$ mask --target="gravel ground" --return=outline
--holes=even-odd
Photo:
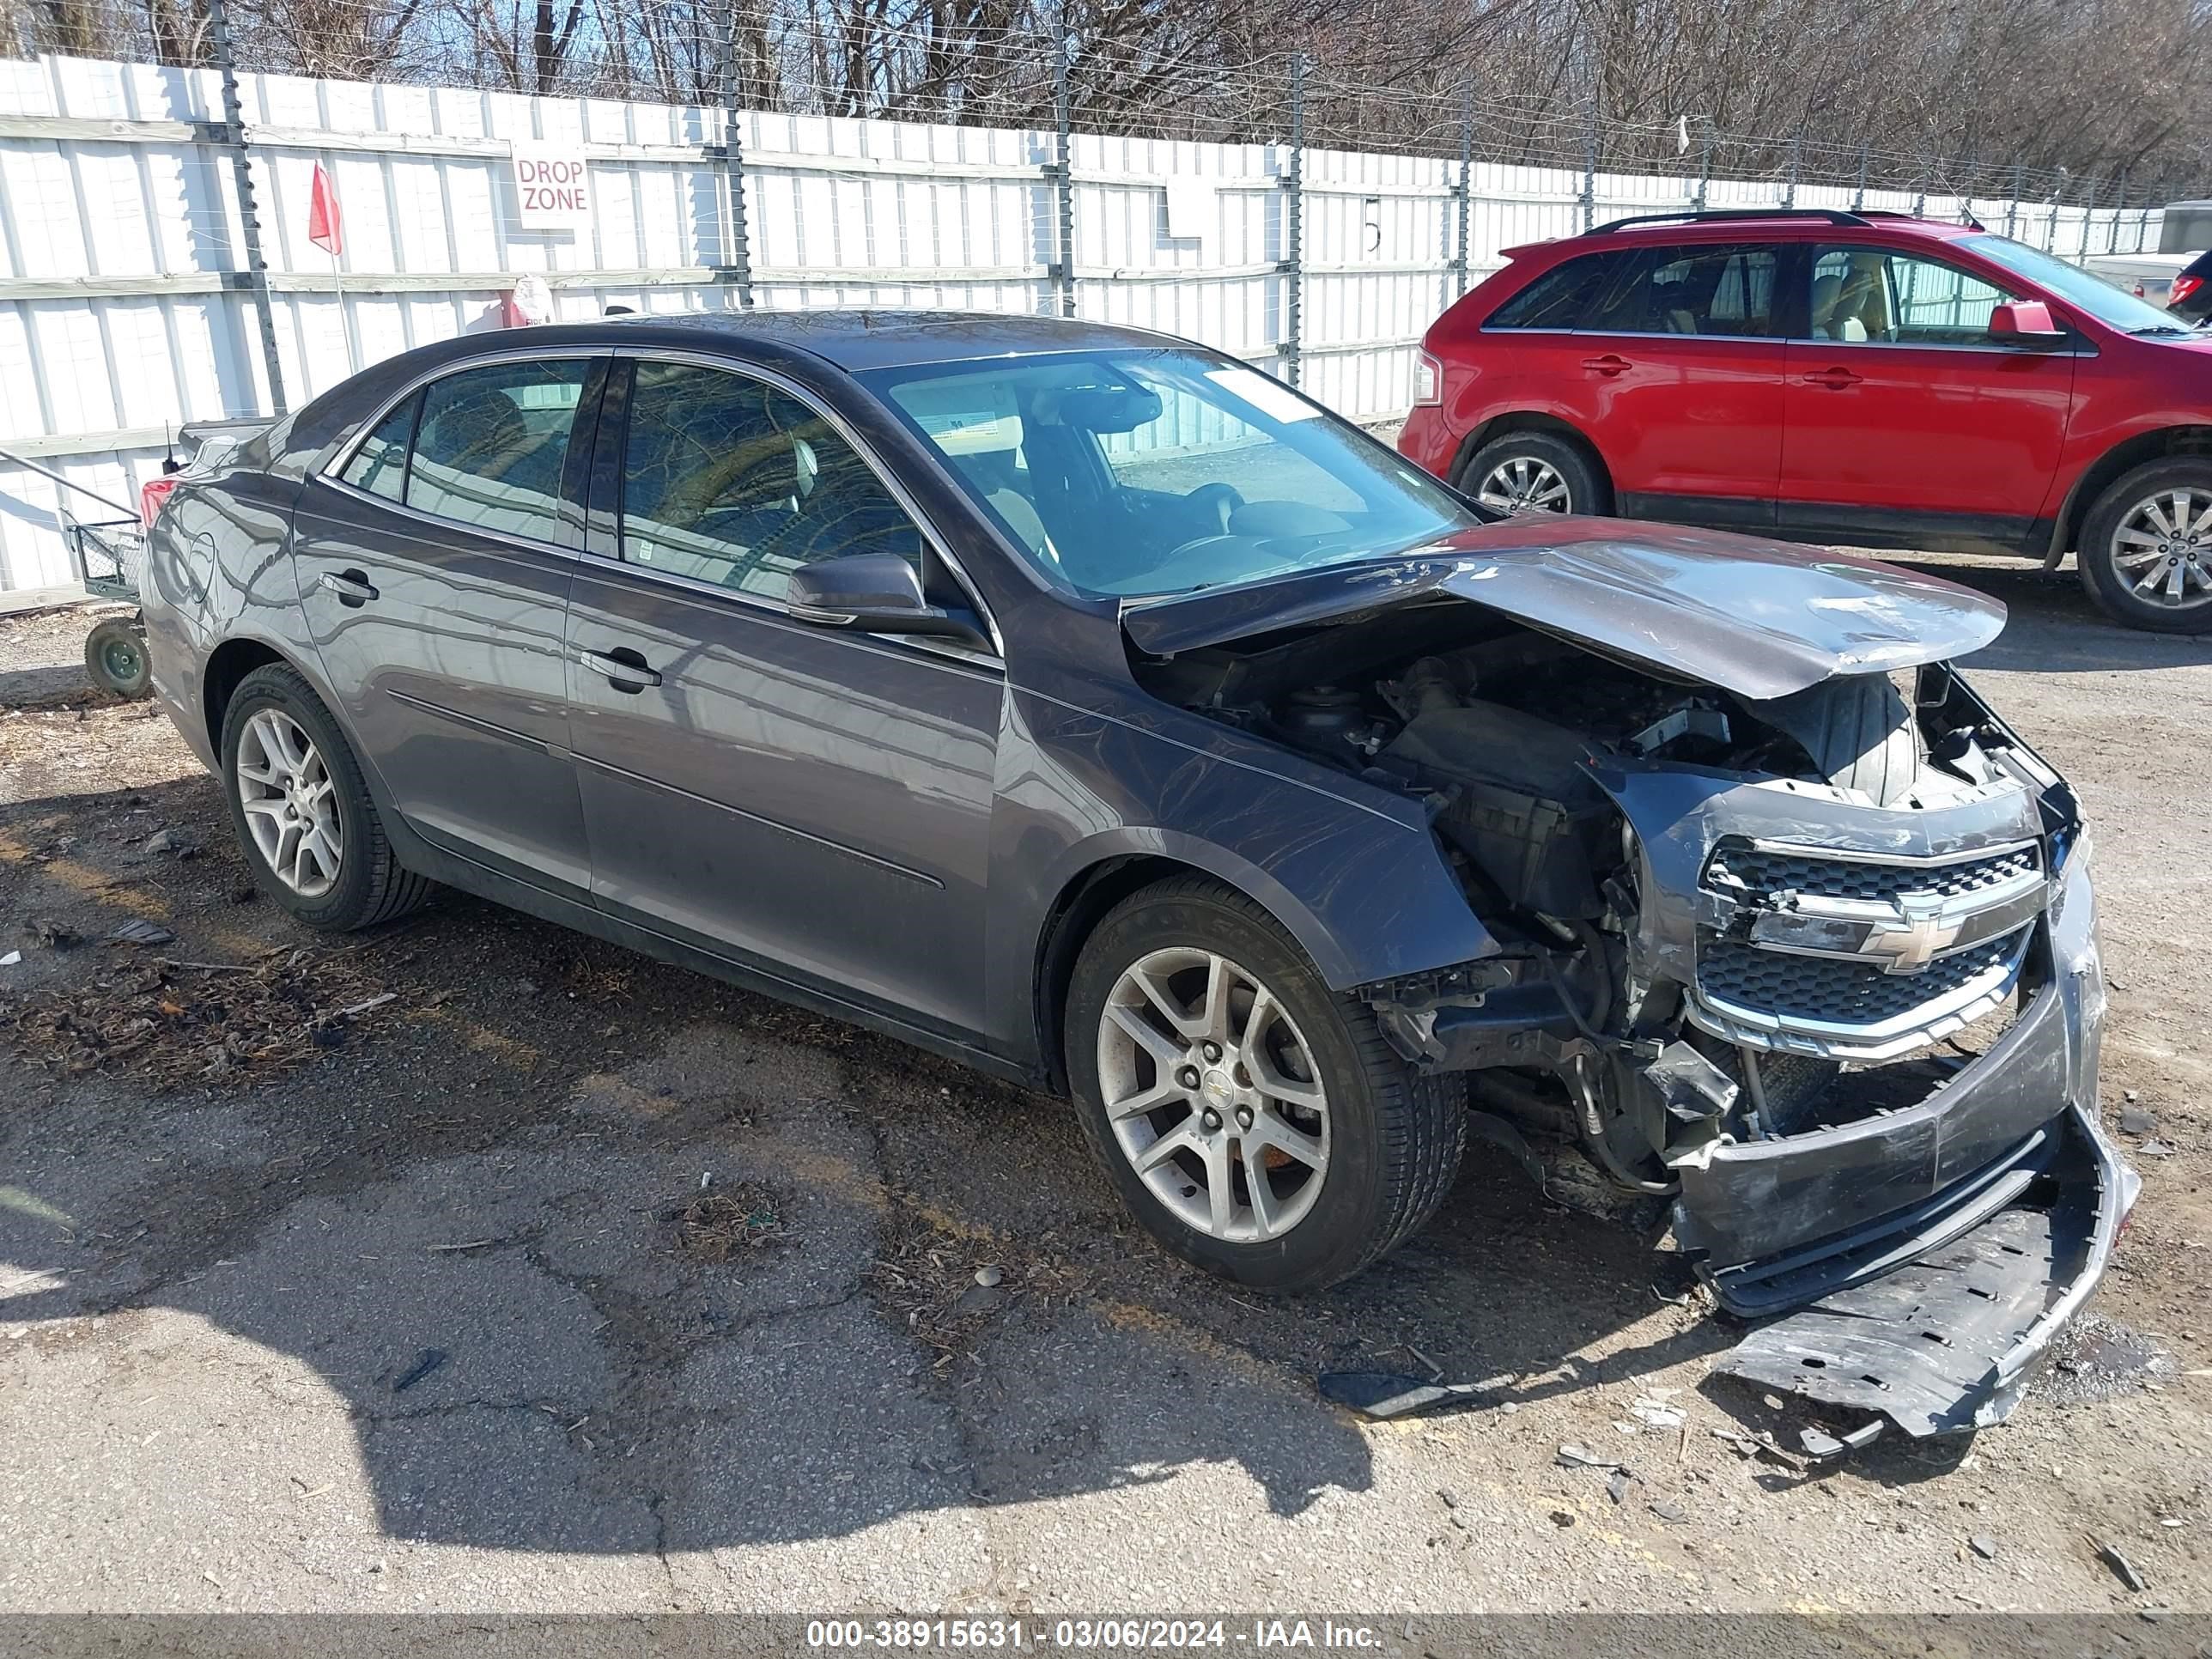
[[[1726,1334],[1653,1291],[1654,1264],[1627,1237],[1543,1201],[1477,1151],[1437,1223],[1391,1261],[1330,1296],[1265,1306],[1191,1273],[1133,1233],[1053,1100],[454,895],[391,930],[338,943],[311,937],[252,896],[213,784],[151,708],[97,702],[76,668],[88,612],[0,619],[0,1610],[2152,1610],[2207,1606],[2212,1300],[2205,987],[2212,896],[2203,832],[2212,644],[2130,635],[2092,617],[2070,577],[1945,564],[2009,603],[2014,623],[1974,666],[1993,700],[2076,784],[2094,828],[2113,991],[2105,1109],[2145,1173],[2143,1203],[2075,1352],[2008,1427],[1934,1445],[1889,1443],[1825,1470],[1738,1455],[1715,1429],[1791,1431],[1801,1420],[1708,1370]],[[1409,1423],[1364,1425],[1316,1398],[1320,1368],[1421,1369],[1416,1352],[1456,1376],[1512,1376],[1509,1405]],[[1602,1449],[1636,1473],[1616,1503],[1602,1472],[1557,1464],[1563,1442]],[[101,942],[132,918],[174,932],[160,945]],[[2148,1588],[2130,1591],[2097,1551],[2122,1550]],[[1681,1428],[1646,1426],[1638,1401],[1684,1412]]]

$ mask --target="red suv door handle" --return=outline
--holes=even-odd
[[[1584,359],[1582,365],[1585,369],[1607,376],[1617,375],[1633,367],[1628,361],[1610,353],[1602,356]]]
[[[1862,382],[1863,377],[1845,368],[1832,368],[1807,374],[1803,378],[1807,384],[1838,390],[1846,389]]]

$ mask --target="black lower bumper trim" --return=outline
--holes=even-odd
[[[1755,1331],[1721,1361],[1717,1369],[1784,1393],[1885,1415],[1914,1437],[1950,1432],[1996,1423],[2009,1414],[2029,1370],[2097,1284],[2137,1182],[2087,1119],[2075,1109],[2054,1124],[2057,1141],[2022,1197],[1956,1237],[1878,1278],[1853,1284]]]

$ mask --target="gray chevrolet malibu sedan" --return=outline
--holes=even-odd
[[[1948,665],[1999,632],[1996,603],[1927,575],[1740,537],[1589,519],[1498,522],[1296,392],[1219,353],[1146,332],[1041,318],[851,312],[628,319],[453,340],[392,358],[187,472],[154,527],[146,617],[157,689],[221,783],[260,886],[306,925],[351,930],[397,916],[444,883],[873,1028],[1067,1096],[1121,1197],[1171,1250],[1254,1287],[1310,1291],[1362,1270],[1416,1230],[1448,1194],[1467,1146],[1680,1253],[1750,1332],[1723,1364],[1750,1378],[1927,1433],[1993,1421],[2099,1277],[2136,1187],[2095,1118],[2101,981],[2086,842],[2070,791]]]

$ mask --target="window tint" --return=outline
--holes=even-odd
[[[630,399],[623,486],[622,557],[640,565],[781,600],[789,572],[809,562],[853,554],[894,554],[922,568],[921,532],[859,455],[823,418],[799,401],[762,383],[725,370],[647,362],[638,365]]]
[[[402,500],[405,483],[407,453],[422,396],[418,393],[404,400],[365,439],[342,475],[344,482],[396,501]]]
[[[1929,344],[1978,344],[1990,341],[1989,323],[1995,307],[2013,296],[1957,267],[1911,255],[1868,248],[1817,247],[1813,259],[1808,313],[1813,337],[1836,341]]]
[[[1571,329],[1578,326],[1623,258],[1619,253],[1600,253],[1571,259],[1543,274],[1501,306],[1484,326],[1492,328]]]
[[[564,546],[576,541],[561,500],[561,481],[588,362],[579,359],[495,365],[460,372],[426,388],[408,474],[405,501],[411,507],[494,532],[526,536]]]
[[[1595,331],[1765,338],[1776,334],[1774,310],[1778,250],[1771,246],[1697,245],[1643,249],[1621,262],[1595,299],[1583,327]]]

